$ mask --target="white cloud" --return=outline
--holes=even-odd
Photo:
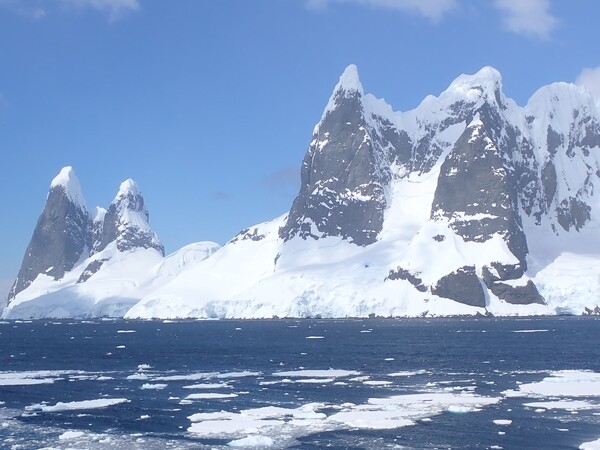
[[[331,3],[353,3],[366,6],[416,13],[425,17],[433,21],[439,21],[445,14],[449,12],[457,6],[458,0],[307,0],[308,7],[316,9],[325,7]]]
[[[43,18],[51,11],[60,6],[67,10],[71,9],[92,9],[108,15],[110,21],[113,22],[119,19],[128,13],[138,11],[140,8],[139,0],[0,0],[0,7],[8,10],[19,15],[28,17],[34,19],[39,19]]]
[[[593,68],[584,68],[577,78],[575,84],[582,86],[586,88],[594,95],[600,98],[600,67]]]
[[[26,2],[22,0],[0,0],[0,7],[7,9],[19,15],[31,18],[32,19],[40,19],[46,16],[47,12],[45,8],[41,6],[41,1],[33,2]]]
[[[111,22],[120,19],[124,14],[137,11],[141,8],[138,0],[61,0],[62,3],[66,5],[84,9],[88,8],[107,13]]]
[[[511,31],[518,34],[532,35],[542,39],[548,39],[558,24],[559,20],[550,13],[550,0],[494,0],[494,6],[504,14],[503,20],[506,27]]]

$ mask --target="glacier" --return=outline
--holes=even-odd
[[[32,261],[29,246],[3,318],[75,317],[176,318],[370,317],[413,317],[417,316],[587,314],[600,312],[600,279],[599,198],[594,188],[600,180],[600,101],[582,87],[557,82],[537,90],[524,107],[503,95],[501,73],[489,66],[472,75],[460,75],[440,96],[427,96],[416,109],[399,113],[381,99],[364,92],[356,66],[350,64],[340,77],[316,127],[301,167],[301,188],[289,211],[275,219],[246,228],[221,247],[213,242],[196,242],[164,258],[162,245],[150,226],[140,189],[131,179],[124,182],[108,210],[97,208],[89,214],[71,168],[65,168],[52,183],[48,199],[58,196],[79,221],[68,222],[77,246],[69,263],[58,271],[53,261]]]

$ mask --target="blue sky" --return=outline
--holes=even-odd
[[[14,278],[44,203],[50,181],[65,164],[74,166],[90,209],[96,205],[108,207],[122,180],[134,177],[144,193],[153,226],[169,253],[193,241],[212,240],[223,244],[243,228],[287,212],[299,187],[299,168],[314,128],[342,71],[350,63],[357,64],[365,91],[386,99],[396,111],[412,109],[428,94],[440,94],[460,73],[472,73],[489,64],[502,71],[505,93],[522,105],[537,88],[554,81],[582,82],[600,96],[600,26],[600,2],[593,0],[235,0],[0,0],[0,145],[3,171],[0,179],[1,241],[0,280]]]

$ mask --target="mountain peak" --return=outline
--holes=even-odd
[[[119,190],[113,201],[104,215],[101,237],[95,247],[95,251],[102,251],[110,242],[115,242],[119,251],[123,252],[138,248],[154,248],[164,255],[164,249],[157,236],[149,225],[149,213],[145,206],[143,195],[136,182],[132,179],[128,179],[121,183]]]
[[[144,201],[142,193],[137,183],[133,179],[129,178],[121,183],[118,191],[112,203],[112,204],[117,205],[117,210],[126,210],[139,212],[143,212],[147,215],[144,204]]]
[[[52,181],[50,187],[51,190],[58,187],[62,188],[69,199],[74,203],[86,209],[86,204],[81,189],[79,181],[72,166],[64,166],[57,176]]]
[[[136,195],[140,194],[140,191],[137,183],[133,179],[129,178],[128,178],[120,184],[119,190],[117,196],[118,197],[122,195],[126,195],[130,193],[134,195]]]
[[[362,85],[359,76],[357,66],[354,64],[349,64],[346,68],[340,77],[339,81],[334,90],[336,92],[341,90],[346,91],[357,91],[360,95],[364,94]]]
[[[464,98],[474,100],[486,94],[495,96],[497,93],[502,91],[502,76],[498,70],[490,66],[485,66],[474,74],[463,74],[457,77],[450,85],[446,92],[452,92],[458,94]]]
[[[348,100],[353,102],[360,101],[364,94],[363,88],[359,78],[358,71],[356,65],[350,64],[344,71],[340,77],[326,106],[323,112],[321,120],[323,120],[330,112],[335,110]]]

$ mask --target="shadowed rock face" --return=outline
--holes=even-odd
[[[432,293],[441,297],[447,298],[468,305],[482,308],[486,306],[486,298],[484,290],[476,273],[475,266],[465,266],[458,269],[454,272],[442,277],[432,289]]]
[[[386,204],[382,181],[376,167],[373,142],[364,115],[360,92],[340,90],[335,95],[335,109],[328,112],[320,124],[302,164],[301,175],[301,189],[293,204],[286,224],[280,229],[279,236],[286,241],[298,236],[304,239],[310,237],[315,239],[328,236],[340,236],[358,245],[364,246],[375,242],[383,224],[383,215]]]
[[[432,219],[444,218],[449,220],[451,228],[467,242],[485,242],[497,234],[502,236],[511,252],[515,255],[521,264],[522,274],[526,268],[527,243],[520,219],[516,186],[511,175],[511,168],[507,167],[500,151],[493,142],[489,139],[485,125],[481,123],[467,129],[459,139],[450,155],[446,159],[442,165],[432,206]]]
[[[156,235],[148,226],[149,214],[145,206],[143,197],[137,186],[133,180],[127,180],[122,184],[118,194],[106,212],[101,229],[98,233],[99,239],[93,246],[94,253],[101,251],[110,243],[116,241],[118,251],[125,252],[137,248],[153,248],[157,250],[164,256],[164,248]]]
[[[467,242],[485,242],[495,235],[501,236],[508,248],[519,262],[514,264],[502,264],[495,262],[483,268],[483,280],[488,288],[500,298],[510,303],[517,304],[544,303],[532,281],[522,287],[513,287],[501,281],[521,279],[527,268],[526,257],[528,251],[526,237],[522,227],[519,211],[517,184],[512,176],[514,170],[501,151],[492,140],[484,122],[477,122],[466,129],[442,165],[432,207],[431,216],[433,220],[445,219],[457,235]],[[479,292],[473,277],[478,277],[473,270],[467,273],[448,274],[435,289],[438,295],[475,306],[481,306],[482,297],[475,297],[475,292]],[[465,296],[463,282],[472,287],[470,296]],[[477,304],[472,303],[477,299]]]
[[[45,207],[39,218],[31,240],[27,248],[20,270],[9,294],[8,299],[9,303],[17,294],[29,286],[34,279],[40,274],[45,274],[57,280],[62,278],[67,271],[71,270],[85,251],[88,214],[82,206],[75,203],[69,198],[63,186],[55,186],[50,189]]]

